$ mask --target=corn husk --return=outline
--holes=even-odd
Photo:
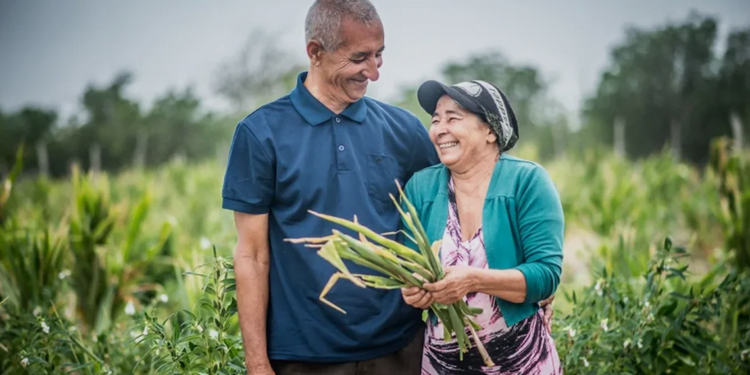
[[[387,238],[358,223],[356,215],[352,221],[311,211],[309,213],[342,226],[357,233],[358,239],[334,229],[330,236],[293,239],[286,239],[290,242],[307,244],[305,246],[318,249],[317,253],[337,269],[321,292],[319,299],[327,305],[345,314],[344,310],[325,298],[327,294],[339,279],[346,279],[361,288],[396,289],[414,286],[422,287],[425,282],[434,282],[443,278],[444,274],[438,255],[440,241],[430,244],[414,207],[409,201],[396,180],[401,199],[407,208],[405,212],[394,197],[390,195],[410,233],[402,233],[409,239],[416,244],[419,251]],[[476,332],[480,327],[472,318],[483,311],[479,308],[471,308],[462,300],[450,305],[434,303],[429,308],[443,324],[445,340],[455,337],[460,350],[460,357],[475,345],[487,366],[495,366]],[[355,274],[348,271],[344,259],[382,274],[376,275]],[[469,336],[474,340],[473,346]]]

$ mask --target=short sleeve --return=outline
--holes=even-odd
[[[412,149],[410,161],[406,176],[406,182],[410,179],[413,174],[423,169],[440,163],[440,161],[436,150],[429,137],[428,131],[416,117],[412,118],[415,123],[414,142]]]
[[[236,128],[229,153],[222,191],[222,207],[229,210],[253,214],[261,214],[268,213],[274,196],[275,176],[274,161],[258,140],[245,122],[240,122]]]

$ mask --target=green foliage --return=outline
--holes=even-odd
[[[6,299],[7,303],[21,310],[30,311],[36,307],[45,304],[57,295],[61,288],[60,279],[64,278],[69,271],[63,269],[64,256],[67,251],[64,232],[58,229],[54,232],[48,228],[38,231],[34,229],[20,227],[15,221],[10,221],[0,233],[0,299]]]
[[[667,239],[655,254],[642,278],[636,279],[603,269],[596,283],[577,295],[573,293],[566,296],[575,306],[571,313],[555,322],[554,335],[559,353],[564,363],[565,372],[584,374],[608,374],[617,373],[640,374],[688,373],[714,374],[746,374],[750,369],[750,357],[747,350],[750,337],[750,283],[746,274],[733,272],[718,284],[714,283],[717,274],[713,271],[697,282],[688,281],[687,266],[679,262],[686,256],[684,248],[672,248],[671,240]]]
[[[145,312],[140,323],[133,328],[137,332],[143,331],[133,339],[135,344],[149,349],[140,359],[136,368],[149,367],[149,373],[162,374],[245,374],[244,352],[236,318],[237,310],[237,302],[234,296],[235,284],[233,264],[223,258],[218,256],[214,247],[213,259],[206,265],[208,269],[206,273],[191,272],[187,274],[203,278],[204,284],[201,297],[191,310],[184,309],[174,313],[161,320],[152,313]]]

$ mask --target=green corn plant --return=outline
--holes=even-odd
[[[70,225],[70,247],[74,256],[72,278],[78,305],[77,310],[82,320],[84,328],[100,333],[107,329],[110,325],[129,304],[138,304],[134,294],[160,288],[150,278],[149,274],[158,258],[165,252],[165,246],[171,235],[171,224],[163,223],[155,241],[144,239],[143,227],[152,196],[147,192],[130,213],[130,219],[125,226],[117,226],[118,221],[122,216],[121,211],[110,204],[106,176],[99,176],[98,187],[90,179],[84,178],[74,171],[74,185],[75,203]]]
[[[14,225],[8,224],[4,230],[0,231],[0,298],[8,298],[7,303],[23,311],[30,312],[39,306],[47,306],[55,302],[59,293],[62,289],[61,279],[67,276],[63,269],[65,257],[67,250],[64,231],[47,229],[40,232],[31,228],[19,228]]]
[[[23,151],[24,147],[22,143],[17,150],[14,165],[8,175],[1,181],[0,188],[0,227],[3,224],[6,216],[7,215],[5,211],[14,184],[23,167]]]
[[[395,289],[413,286],[421,287],[426,282],[434,282],[445,276],[438,255],[440,241],[430,244],[426,233],[413,206],[396,180],[401,199],[406,210],[402,209],[394,197],[390,195],[402,218],[407,230],[402,233],[418,247],[416,251],[407,246],[375,232],[357,222],[356,217],[351,221],[311,211],[311,214],[340,225],[359,234],[359,240],[334,229],[331,236],[293,239],[286,240],[293,243],[305,243],[307,247],[319,248],[318,254],[337,269],[321,292],[319,298],[323,303],[343,313],[347,313],[324,297],[339,279],[346,279],[358,286],[382,289]],[[443,323],[445,338],[455,337],[460,350],[460,359],[473,346],[469,337],[470,333],[476,346],[487,366],[495,366],[476,332],[482,328],[471,318],[481,313],[483,309],[470,307],[462,300],[450,305],[444,305],[436,302],[431,305],[429,310]],[[344,259],[383,274],[377,275],[353,274],[347,269]]]
[[[731,150],[730,141],[726,138],[719,138],[714,141],[711,148],[710,167],[716,178],[718,191],[720,199],[720,205],[717,210],[726,240],[726,249],[733,254],[736,266],[740,269],[750,269],[750,165],[741,154],[742,150]]]
[[[70,221],[70,230],[69,243],[73,257],[72,282],[77,299],[77,311],[83,327],[88,330],[95,329],[98,320],[106,313],[102,303],[112,292],[104,258],[100,253],[115,225],[116,213],[110,204],[107,193],[106,178],[102,175],[100,182],[104,186],[98,189],[75,168],[73,169],[74,203],[73,210]]]

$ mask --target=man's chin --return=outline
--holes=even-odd
[[[348,90],[347,95],[350,99],[354,102],[364,97],[367,91],[367,87],[366,86],[363,88],[359,88]]]

